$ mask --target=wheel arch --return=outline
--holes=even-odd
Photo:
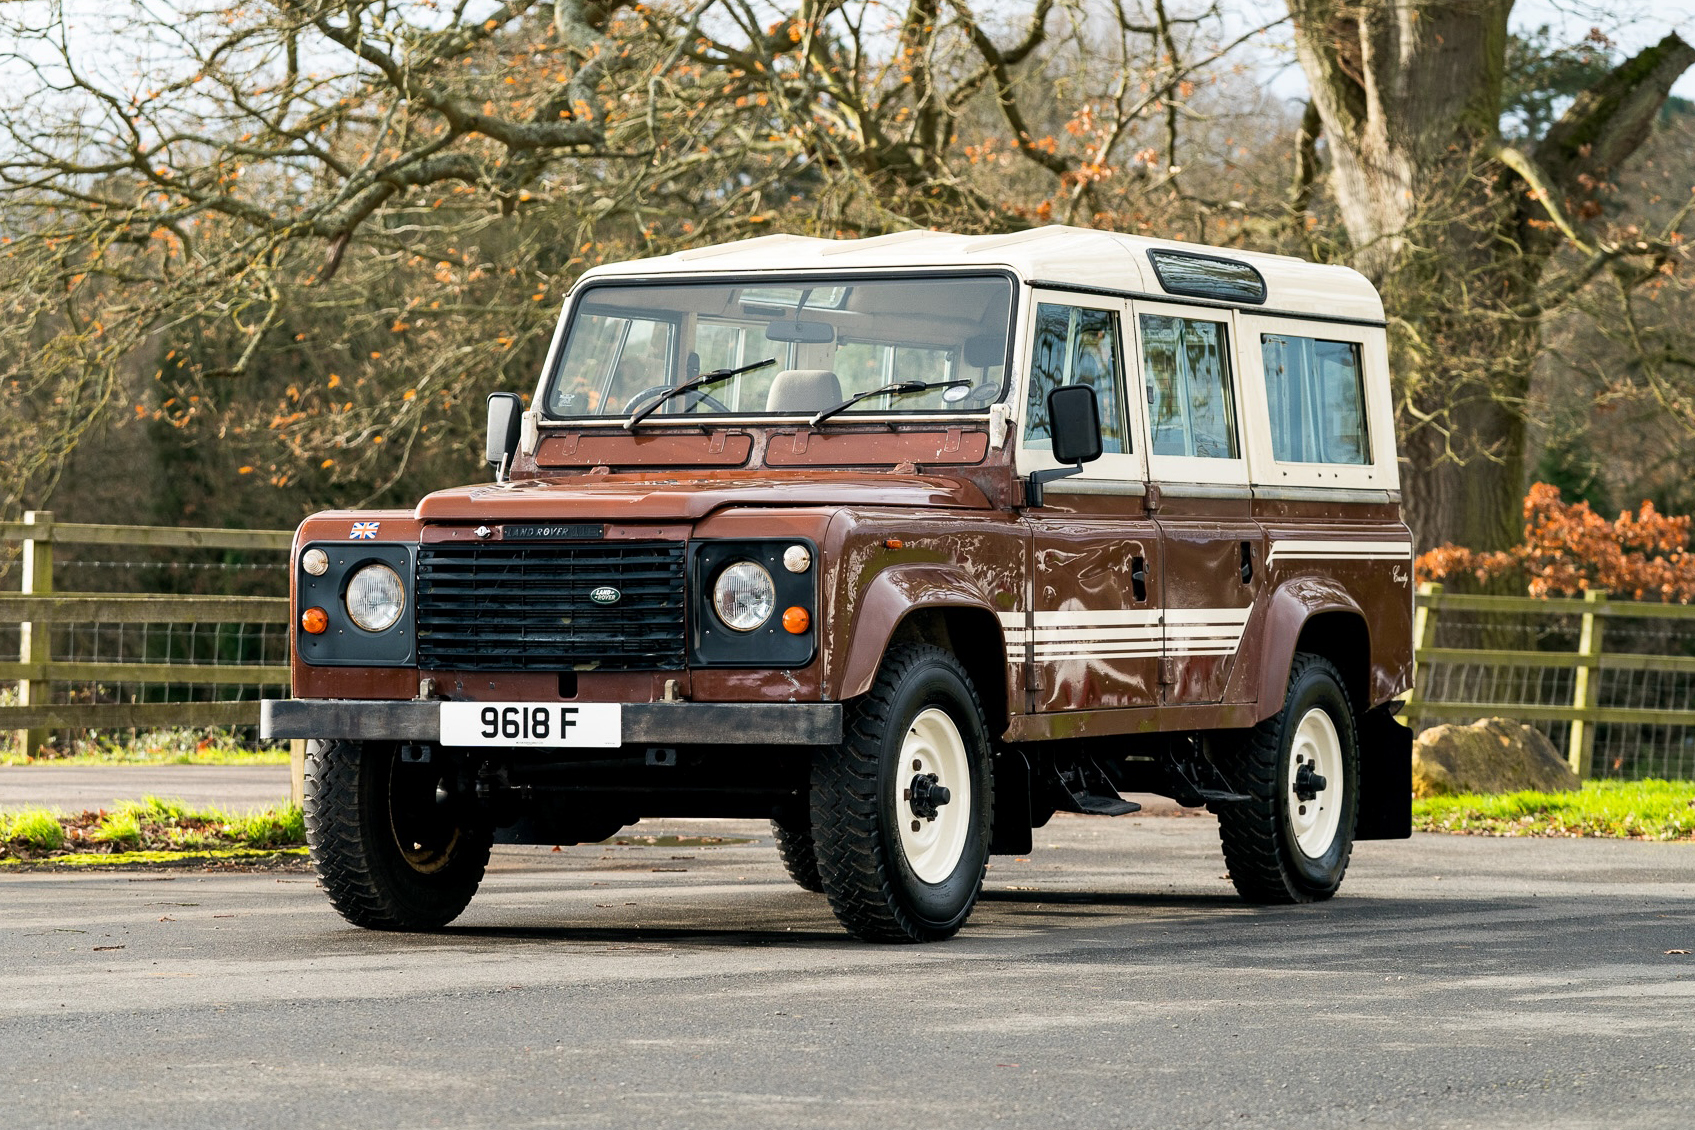
[[[934,644],[952,652],[971,676],[982,702],[991,735],[1003,733],[1009,720],[1008,683],[1005,636],[991,602],[966,575],[957,570],[936,564],[895,565],[880,572],[865,589],[859,601],[839,676],[831,679],[836,698],[847,700],[869,691],[884,656],[892,645],[908,641]]]
[[[1268,610],[1258,697],[1260,718],[1268,717],[1280,709],[1287,691],[1291,665],[1297,653],[1316,654],[1330,661],[1341,675],[1356,717],[1371,707],[1370,692],[1372,657],[1370,629],[1365,614],[1346,594],[1327,594],[1328,600],[1311,602],[1285,588],[1275,596]]]

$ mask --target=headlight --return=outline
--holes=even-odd
[[[758,563],[743,560],[730,565],[720,572],[714,585],[713,602],[718,617],[727,626],[738,631],[751,631],[760,627],[770,618],[776,606],[776,590],[770,573]]]
[[[358,570],[349,581],[345,598],[349,616],[358,627],[370,632],[382,632],[393,626],[400,619],[405,603],[405,589],[398,574],[389,566],[382,564],[369,564]]]

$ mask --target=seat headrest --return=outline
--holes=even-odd
[[[963,358],[967,364],[977,367],[984,368],[1005,364],[1008,339],[1004,330],[998,333],[984,333],[967,338],[964,344]]]
[[[767,397],[766,410],[772,412],[814,412],[839,404],[843,399],[840,383],[834,371],[818,369],[792,369],[779,372],[774,378]]]

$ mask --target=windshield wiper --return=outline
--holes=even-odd
[[[674,397],[726,380],[738,375],[775,364],[777,359],[773,357],[735,368],[721,369],[706,373],[675,387],[666,390],[645,407],[631,415],[623,424],[624,429],[632,431],[638,423]]]
[[[858,393],[835,405],[818,412],[810,421],[811,427],[816,427],[823,421],[870,397],[880,395],[901,395],[959,386],[969,386],[972,382],[968,380],[953,380],[942,382],[926,382],[913,380],[893,383]]]

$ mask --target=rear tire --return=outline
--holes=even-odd
[[[787,874],[800,887],[813,893],[822,893],[824,889],[819,870],[816,846],[811,833],[809,813],[802,813],[798,820],[791,815],[784,820],[772,819],[771,826],[777,848]]]
[[[988,857],[993,803],[987,728],[978,696],[965,669],[951,653],[930,645],[909,645],[890,651],[869,693],[848,704],[844,743],[820,751],[814,763],[811,818],[821,884],[839,921],[853,934],[868,941],[913,942],[941,940],[956,934],[971,913],[980,892]]]
[[[1350,860],[1359,793],[1358,742],[1352,711],[1340,674],[1327,659],[1300,652],[1293,661],[1283,709],[1254,728],[1227,769],[1231,782],[1251,799],[1218,806],[1221,842],[1232,882],[1243,899],[1261,904],[1288,904],[1328,899],[1338,890]],[[1314,775],[1324,779],[1324,788],[1312,791]]]
[[[490,825],[435,802],[440,763],[402,764],[397,744],[338,741],[308,742],[305,776],[304,814],[309,848],[316,872],[337,911],[351,924],[372,929],[423,931],[438,929],[459,916],[474,895],[486,867],[493,836]]]

